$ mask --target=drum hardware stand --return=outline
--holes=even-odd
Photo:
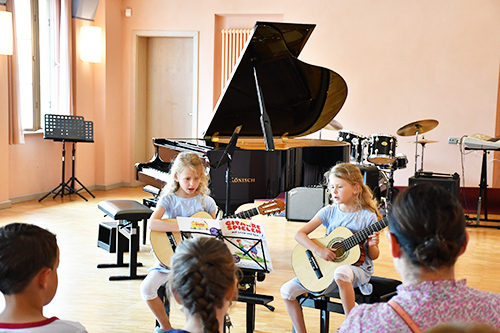
[[[93,142],[93,125],[91,121],[84,121],[84,118],[80,116],[66,116],[50,114],[46,114],[45,118],[44,139],[51,139],[55,141],[62,141],[62,178],[61,183],[49,192],[38,201],[40,202],[48,196],[54,193],[54,199],[59,195],[64,198],[65,190],[67,195],[72,194],[76,194],[86,201],[89,201],[78,192],[84,189],[94,198],[96,197],[75,177],[75,155],[76,151],[75,146],[75,142]],[[70,179],[65,182],[65,155],[66,151],[65,146],[66,141],[73,142],[72,157],[72,175]],[[78,190],[75,189],[75,181],[83,187]]]
[[[417,175],[418,157],[418,146],[419,142],[418,138],[419,134],[425,133],[435,128],[439,123],[437,120],[431,119],[422,120],[410,123],[398,129],[397,134],[403,136],[408,136],[415,135],[415,175]],[[422,171],[423,169],[423,155],[424,145],[428,142],[423,141],[426,142],[422,144]]]
[[[392,198],[393,192],[392,194],[394,187],[394,176],[393,178],[394,172],[394,168],[391,167],[389,179],[388,189],[388,193],[387,195],[389,204],[390,203],[392,203]]]
[[[385,196],[380,199],[384,202],[384,209],[387,215],[389,208],[392,203],[392,199],[394,187],[394,165],[392,165],[390,169],[390,171],[383,170],[381,167],[377,166],[382,174],[382,175],[384,179],[384,184],[386,184],[386,187],[385,192],[386,190]]]
[[[421,141],[420,143],[422,147],[421,152],[422,150],[421,159],[421,166],[420,171],[422,171],[423,173],[424,167],[423,169],[424,163],[424,154],[425,146],[426,142],[425,141]],[[422,140],[425,140],[424,136],[422,136]],[[418,143],[418,140],[417,141]]]
[[[417,174],[418,154],[418,141],[419,131],[421,127],[420,123],[415,125],[416,129],[415,148],[415,175]],[[423,149],[422,151],[422,169],[423,167]]]

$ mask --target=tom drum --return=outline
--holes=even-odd
[[[342,141],[350,143],[351,147],[350,150],[350,154],[351,162],[361,163],[364,157],[363,150],[363,143],[367,138],[355,132],[344,130],[338,130],[338,141]]]
[[[372,163],[379,165],[387,164],[392,163],[396,160],[396,154],[397,138],[391,135],[387,134],[373,134],[368,138],[369,148],[369,152],[367,160]]]

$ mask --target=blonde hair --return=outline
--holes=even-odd
[[[363,180],[363,176],[358,166],[350,163],[339,163],[333,167],[325,173],[325,177],[330,188],[331,182],[331,177],[335,177],[344,180],[348,182],[352,185],[357,185],[360,187],[360,191],[356,195],[356,204],[359,209],[365,208],[373,212],[377,215],[377,220],[382,218],[378,210],[378,203],[376,199],[375,199],[371,190],[368,186],[364,184]]]
[[[172,194],[176,192],[179,188],[179,183],[175,179],[175,174],[179,174],[183,172],[186,168],[190,168],[192,170],[197,173],[200,178],[200,182],[197,190],[199,194],[206,195],[210,195],[210,191],[208,187],[209,179],[209,175],[205,172],[205,168],[199,155],[192,153],[183,152],[178,154],[172,163],[169,172],[167,176],[167,181],[165,185],[161,191],[161,196]]]

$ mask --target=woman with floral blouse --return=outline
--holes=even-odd
[[[464,215],[460,202],[443,188],[429,183],[421,183],[416,186],[409,187],[398,196],[389,217],[389,228],[388,237],[395,267],[404,282],[398,288],[398,293],[388,303],[364,304],[356,306],[347,317],[339,331],[344,332],[420,332],[441,324],[480,323],[500,330],[500,294],[486,292],[467,287],[465,280],[455,280],[455,264],[458,257],[465,252],[468,240]]]

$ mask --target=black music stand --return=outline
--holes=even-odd
[[[62,182],[38,201],[40,202],[48,196],[54,193],[53,199],[60,195],[62,198],[65,194],[76,194],[86,201],[88,201],[84,196],[79,193],[82,190],[86,190],[94,199],[95,197],[75,176],[75,155],[76,153],[75,142],[94,142],[93,137],[93,123],[90,121],[85,121],[82,116],[73,116],[46,114],[45,119],[44,139],[51,139],[55,141],[62,141]],[[72,175],[70,179],[65,182],[65,142],[73,142],[72,153]],[[82,188],[76,190],[75,185],[75,180]]]
[[[230,181],[231,173],[231,168],[232,156],[236,147],[237,142],[238,138],[242,125],[238,125],[235,129],[228,144],[225,149],[220,159],[216,164],[212,165],[213,169],[218,169],[222,165],[227,164],[226,171],[226,179],[225,177],[226,185],[226,190],[225,211],[225,217],[230,215],[229,209],[230,205],[230,187],[231,179]]]
[[[464,148],[467,150],[483,150],[482,164],[479,188],[479,192],[477,208],[477,213],[476,217],[467,216],[467,220],[475,220],[477,224],[468,224],[468,226],[479,227],[500,228],[500,226],[484,225],[480,225],[480,221],[495,222],[500,222],[500,219],[489,219],[488,214],[487,181],[487,158],[488,150],[500,150],[498,149],[484,149]],[[484,219],[481,219],[481,209],[484,208]]]

